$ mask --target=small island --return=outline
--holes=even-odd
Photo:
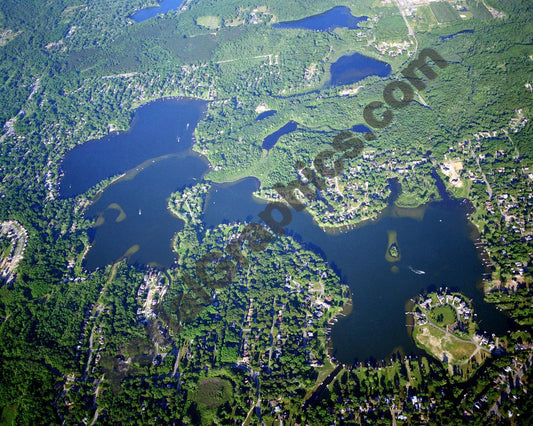
[[[387,261],[392,263],[397,262],[401,260],[401,254],[397,239],[397,232],[394,230],[387,231],[388,237],[387,251],[386,252],[385,257]]]
[[[168,207],[171,213],[188,224],[197,224],[201,222],[201,216],[203,212],[207,195],[208,192],[211,186],[207,183],[201,183],[193,186],[184,188],[183,190],[174,192],[170,197],[168,201]]]
[[[439,291],[431,293],[425,296],[421,295],[412,300],[414,304],[411,312],[406,312],[407,315],[412,316],[414,324],[407,324],[413,326],[412,336],[417,346],[424,350],[447,366],[449,374],[457,381],[467,380],[491,353],[495,346],[485,335],[477,332],[477,324],[474,320],[475,315],[470,302],[466,297],[459,293],[448,293],[447,289],[439,289]]]

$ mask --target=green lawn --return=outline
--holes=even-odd
[[[472,12],[476,19],[491,19],[492,17],[491,13],[490,13],[481,1],[475,0],[471,0],[467,2],[467,9]]]
[[[456,310],[448,305],[441,305],[431,309],[428,313],[429,317],[431,321],[440,326],[444,326],[452,324],[457,321],[456,314]]]
[[[445,2],[438,2],[434,3],[430,3],[430,7],[439,23],[445,23],[460,20],[460,18],[457,12],[449,3]]]
[[[220,18],[216,16],[199,16],[196,21],[197,25],[205,27],[209,29],[214,30],[220,27]]]
[[[395,40],[405,38],[407,38],[408,30],[404,21],[402,17],[398,14],[399,15],[391,15],[382,17],[377,23],[375,27],[375,35],[378,40]]]

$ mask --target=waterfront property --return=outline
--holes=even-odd
[[[484,334],[478,333],[473,311],[470,301],[459,293],[448,293],[446,289],[441,289],[426,296],[420,295],[414,300],[415,304],[411,312],[405,313],[414,317],[414,324],[413,337],[417,345],[447,365],[450,375],[456,378],[465,379],[471,376],[495,348],[495,343]]]

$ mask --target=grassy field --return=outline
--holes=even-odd
[[[444,23],[456,21],[461,19],[456,11],[449,3],[445,2],[438,2],[434,3],[430,3],[430,7],[439,23]]]
[[[0,418],[0,424],[5,425],[14,425],[15,423],[15,417],[17,409],[17,404],[11,404],[13,405],[8,405],[4,407],[1,413]]]
[[[491,19],[492,17],[491,13],[490,13],[481,1],[475,0],[471,0],[466,4],[468,4],[467,9],[472,12],[475,18],[480,19]]]
[[[415,340],[437,359],[446,360],[450,364],[457,364],[470,358],[476,350],[476,346],[472,343],[464,342],[447,335],[442,331],[428,324],[416,328],[414,335]]]
[[[433,12],[432,11],[429,6],[419,6],[416,11],[416,15],[418,19],[416,23],[416,27],[420,30],[424,29],[428,29],[439,24],[438,23]]]
[[[205,379],[199,382],[198,389],[195,396],[196,402],[210,409],[214,409],[227,402],[232,398],[232,384],[227,380],[219,378],[208,378],[210,379]]]
[[[388,15],[383,17],[379,20],[375,26],[375,34],[377,39],[382,40],[395,40],[400,39],[407,38],[408,34],[408,30],[402,17],[398,14],[399,15]]]
[[[221,23],[221,21],[219,17],[215,16],[201,16],[196,19],[196,21],[197,25],[205,27],[209,29],[214,30],[220,27]]]
[[[448,305],[441,305],[429,310],[428,314],[432,322],[433,322],[440,326],[444,326],[452,324],[457,321],[455,309]]]

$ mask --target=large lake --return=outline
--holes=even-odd
[[[350,9],[345,6],[338,6],[320,14],[307,17],[294,21],[289,21],[277,23],[272,25],[273,28],[288,29],[303,29],[317,31],[331,31],[337,28],[342,28],[355,29],[359,28],[359,23],[368,19],[366,16],[358,17],[352,15]]]
[[[191,99],[168,99],[145,105],[137,110],[129,131],[104,137],[75,148],[67,154],[62,164],[63,176],[59,192],[62,197],[70,197],[83,193],[102,180],[115,175],[125,173],[124,177],[107,188],[103,193],[89,208],[85,215],[92,218],[100,217],[98,226],[92,232],[93,245],[85,260],[85,267],[91,270],[114,262],[128,253],[129,261],[140,265],[155,264],[170,268],[174,259],[169,240],[182,226],[182,222],[169,213],[166,200],[172,192],[198,181],[208,168],[207,162],[198,154],[191,151],[193,130],[205,110],[205,102]]]
[[[408,334],[406,325],[405,304],[413,297],[425,290],[443,287],[459,290],[473,300],[474,307],[479,316],[481,330],[503,335],[512,325],[511,321],[492,305],[485,303],[479,285],[484,270],[477,251],[470,236],[473,230],[466,216],[468,206],[457,199],[431,203],[423,209],[423,218],[419,220],[403,216],[410,211],[391,207],[387,208],[381,219],[345,233],[329,234],[322,231],[305,212],[293,213],[293,219],[286,231],[315,251],[323,255],[351,288],[354,304],[352,313],[339,321],[332,331],[332,337],[335,355],[341,362],[351,364],[355,359],[364,360],[372,358],[383,359],[399,348],[408,353],[414,353],[418,351]],[[223,222],[259,220],[257,216],[266,204],[257,202],[250,196],[259,184],[255,179],[249,178],[232,185],[215,185],[206,207],[204,218],[206,225],[211,227]],[[395,273],[391,264],[385,258],[389,230],[396,231],[402,260],[394,264],[399,268]],[[419,275],[413,271],[425,271]]]
[[[465,213],[465,206],[456,200],[428,205],[421,220],[398,216],[396,209],[389,209],[380,220],[346,233],[331,235],[323,232],[305,212],[295,213],[287,231],[300,241],[324,256],[351,288],[354,302],[353,312],[332,329],[332,337],[337,359],[350,364],[354,359],[385,358],[400,346],[408,353],[416,350],[406,330],[405,302],[425,289],[444,286],[460,290],[473,300],[483,330],[503,334],[509,326],[505,316],[482,300],[482,292],[477,288],[483,269],[472,241],[469,237],[471,231]],[[131,150],[137,144],[150,144],[156,139],[164,146],[175,146],[175,153],[161,157],[141,159],[146,167],[135,167],[128,177],[109,186],[87,212],[87,216],[100,217],[101,225],[95,228],[92,237],[93,246],[87,255],[85,265],[89,269],[104,266],[128,254],[129,262],[141,265],[152,263],[169,268],[175,259],[170,246],[172,236],[182,227],[181,221],[171,216],[167,209],[167,199],[174,190],[200,181],[208,166],[199,155],[189,150],[191,133],[204,108],[202,101],[168,100],[147,105],[137,111],[131,130],[114,138],[130,136]],[[213,227],[225,222],[244,221],[260,221],[258,214],[266,206],[251,196],[258,185],[257,179],[248,178],[233,184],[215,184],[208,196],[204,218],[207,227]],[[111,139],[86,144],[84,150],[98,150],[104,162],[113,161],[119,166],[112,174],[124,169],[123,158]],[[388,230],[396,231],[402,256],[395,273],[385,258]],[[64,179],[69,180],[83,164],[83,156],[77,156],[79,164],[71,162]],[[166,117],[171,121],[166,127],[157,120],[147,119],[158,115]],[[87,176],[79,176],[85,187],[94,180]],[[413,269],[426,271],[424,275],[414,274]],[[107,146],[109,151],[101,152],[100,143]],[[145,139],[133,137],[138,134],[146,135]],[[83,172],[91,174],[90,167]]]

